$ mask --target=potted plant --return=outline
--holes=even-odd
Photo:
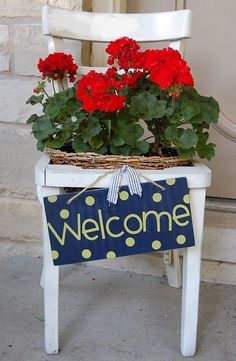
[[[170,48],[155,50],[149,49],[142,52],[136,41],[126,37],[111,42],[107,48],[109,66],[105,74],[92,71],[78,79],[76,77],[77,66],[70,54],[58,53],[51,54],[45,59],[39,59],[38,68],[42,75],[42,79],[34,90],[34,94],[27,100],[27,104],[42,104],[42,115],[32,114],[26,123],[32,123],[32,132],[37,140],[37,147],[41,152],[45,149],[57,150],[56,154],[88,154],[93,153],[107,156],[140,158],[157,157],[167,159],[171,157],[177,158],[185,162],[197,155],[201,158],[211,159],[214,155],[214,144],[208,142],[210,124],[217,122],[219,114],[219,105],[213,97],[207,97],[200,95],[194,87],[194,82],[189,66],[178,51]],[[47,89],[47,83],[51,83],[53,94],[49,95]],[[63,87],[67,79],[73,85],[67,88]],[[59,83],[59,91],[56,91],[55,82]]]

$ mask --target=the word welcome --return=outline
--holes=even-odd
[[[177,226],[184,227],[189,224],[190,214],[188,207],[182,204],[177,204],[173,209],[171,213],[167,211],[156,212],[155,210],[143,211],[139,214],[131,213],[122,218],[121,216],[115,215],[111,216],[106,219],[104,219],[103,211],[99,208],[95,217],[91,218],[82,219],[80,213],[77,213],[76,218],[76,231],[66,222],[63,223],[63,228],[62,233],[60,236],[51,223],[48,223],[48,228],[62,246],[64,246],[67,233],[68,231],[76,240],[80,241],[84,237],[90,241],[94,241],[99,238],[106,239],[107,235],[113,238],[118,238],[123,236],[125,232],[131,235],[136,235],[142,232],[148,232],[150,227],[155,227],[157,233],[162,232],[164,226],[166,231],[171,232],[173,228],[173,221]]]

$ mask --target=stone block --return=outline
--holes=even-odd
[[[3,239],[10,241],[19,241],[37,242],[41,241],[41,208],[40,204],[36,200],[20,199],[13,198],[9,197],[0,197],[0,206],[1,210],[0,225],[0,240]],[[25,242],[26,252],[28,247],[31,247],[31,244],[27,245]],[[9,246],[11,245],[11,242],[8,242]]]
[[[41,17],[41,12],[42,6],[48,4],[52,6],[69,9],[78,10],[82,9],[82,0],[26,0],[0,0],[0,17],[23,17],[27,16],[36,17]]]
[[[42,6],[46,4],[48,0],[0,0],[0,17],[22,17],[26,16],[39,17],[41,16],[41,10]]]
[[[34,177],[34,168],[36,163],[42,154],[36,150],[35,141],[31,133],[30,127],[22,124],[8,124],[0,123],[0,170],[1,168],[0,177],[0,196],[9,197],[34,199],[36,191]]]
[[[5,49],[9,46],[9,34],[8,25],[0,25],[0,50]]]
[[[40,24],[16,24],[13,28],[13,40],[14,60],[13,69],[16,74],[23,75],[39,75],[37,67],[38,59],[46,57],[48,53],[47,46],[47,37],[42,34],[42,28]],[[81,52],[81,46],[80,42],[71,40],[64,40],[64,51],[68,53],[72,53],[76,62],[78,62]]]
[[[32,89],[37,85],[38,79],[26,78],[9,78],[2,75],[0,79],[0,92],[1,96],[0,109],[0,122],[25,123],[27,119],[32,113],[39,112],[42,107],[38,105],[36,106],[26,105],[26,100],[33,94]]]
[[[11,69],[9,68],[10,66],[10,55],[8,53],[2,52],[0,54],[0,72],[7,72]]]
[[[37,67],[38,58],[47,56],[47,41],[46,37],[42,33],[42,28],[40,24],[17,24],[13,26],[13,50],[14,54],[13,69],[14,73],[21,75],[39,75]]]
[[[9,34],[8,25],[0,25],[0,72],[4,72],[9,71],[10,58],[9,49]]]
[[[82,8],[82,0],[48,0],[48,5],[54,6],[56,7],[68,9],[75,10],[81,10]]]

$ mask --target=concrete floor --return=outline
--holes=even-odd
[[[180,316],[181,290],[169,288],[165,278],[136,274],[128,272],[106,270],[93,266],[79,265],[65,266],[61,267],[60,318],[60,342],[61,352],[57,355],[49,356],[44,353],[43,293],[39,285],[42,260],[39,256],[28,255],[14,255],[0,259],[0,361],[9,361],[132,361],[136,360],[155,361],[177,361],[185,359],[180,355]],[[236,361],[236,286],[219,285],[202,283],[198,340],[198,350],[194,360],[199,361]]]

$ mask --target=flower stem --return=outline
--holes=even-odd
[[[55,86],[54,81],[55,80],[52,80],[52,84],[54,96],[56,93]]]
[[[60,81],[61,87],[63,91],[65,90],[64,87],[62,79],[60,79]]]
[[[155,139],[154,135],[148,137],[144,139],[142,140],[145,141],[149,139],[154,138]]]
[[[172,97],[172,108],[174,111],[175,103],[175,99],[176,98]]]
[[[50,97],[46,90],[44,88],[43,91],[48,98]]]

